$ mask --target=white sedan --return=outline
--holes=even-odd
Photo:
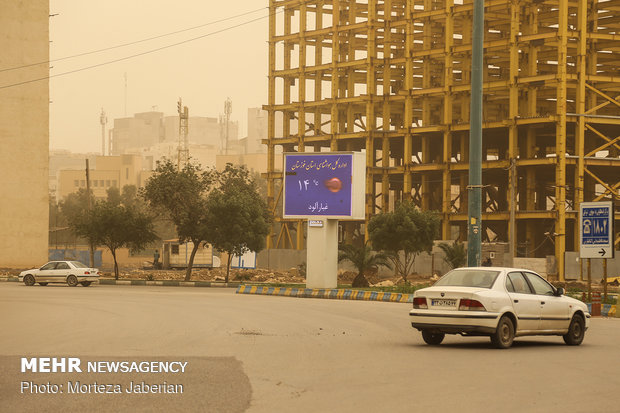
[[[51,282],[54,283],[66,283],[70,286],[77,286],[78,283],[86,287],[99,279],[100,272],[95,268],[90,268],[84,264],[78,261],[51,261],[39,268],[23,271],[19,275],[19,282],[23,281],[26,286],[31,286],[37,283],[44,286]]]
[[[420,331],[425,342],[431,345],[438,345],[443,341],[445,334],[460,334],[464,336],[490,336],[491,341],[498,349],[511,347],[514,337],[532,335],[555,335],[562,336],[567,345],[581,345],[590,321],[590,315],[585,303],[564,295],[564,288],[555,288],[539,275],[529,270],[521,269],[493,267],[471,267],[452,270],[439,279],[433,286],[415,291],[413,302],[413,308],[410,312],[412,326]]]

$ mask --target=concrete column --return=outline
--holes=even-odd
[[[306,288],[337,288],[338,255],[338,220],[332,219],[315,220],[309,219],[308,224],[307,238],[306,283]]]

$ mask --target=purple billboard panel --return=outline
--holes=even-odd
[[[328,216],[348,217],[352,216],[352,191],[353,157],[351,153],[338,154],[332,153],[294,153],[285,155],[284,204],[284,216]]]

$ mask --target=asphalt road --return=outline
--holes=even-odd
[[[424,344],[419,333],[410,327],[407,304],[239,295],[232,290],[180,287],[100,286],[70,288],[65,286],[28,287],[15,283],[1,283],[0,296],[0,411],[61,411],[114,411],[311,412],[448,411],[471,412],[620,412],[617,390],[620,386],[620,319],[594,318],[581,347],[567,347],[560,337],[518,338],[510,350],[493,349],[488,339],[447,336],[442,345],[433,348]],[[20,357],[79,357],[84,365],[88,361],[187,361],[188,371],[174,375],[150,373],[21,373]],[[119,383],[126,387],[129,381],[162,382],[183,384],[183,394],[42,394],[20,393],[21,382],[64,383],[79,381],[83,383]]]

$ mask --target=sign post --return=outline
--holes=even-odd
[[[284,153],[284,183],[283,218],[308,219],[307,238],[306,288],[337,288],[338,244],[338,220],[364,220],[365,175],[366,171],[365,154],[356,152],[321,152],[317,153]]]
[[[582,202],[580,205],[580,258],[603,258],[605,259],[614,257],[614,241],[613,237],[614,231],[613,227],[614,221],[614,210],[612,202]]]

